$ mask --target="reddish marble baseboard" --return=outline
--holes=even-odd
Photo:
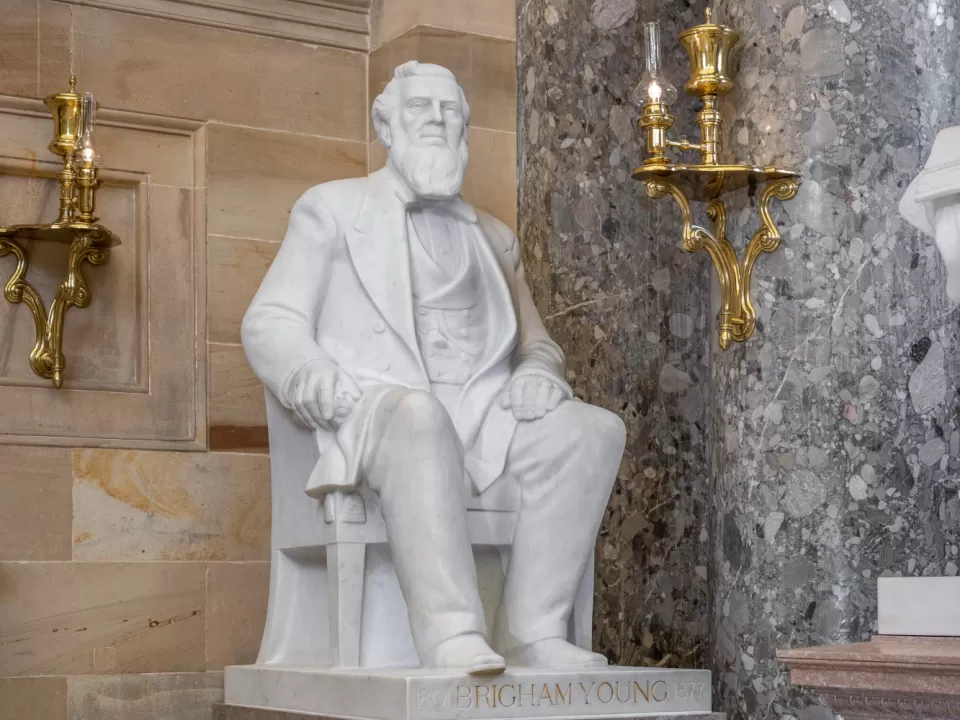
[[[824,703],[847,720],[863,720],[881,717],[905,717],[955,720],[960,717],[960,638],[941,638],[878,636],[872,642],[779,651],[777,658],[790,669],[791,683],[812,688],[820,694]]]

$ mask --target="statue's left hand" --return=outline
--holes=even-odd
[[[561,385],[545,376],[537,374],[522,374],[514,377],[510,381],[501,396],[501,406],[506,409],[511,408],[516,419],[522,421],[532,421],[543,417],[549,412],[556,408],[564,398],[565,394]]]

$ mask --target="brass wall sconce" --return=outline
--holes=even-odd
[[[691,74],[685,88],[688,93],[700,97],[703,106],[697,118],[702,140],[697,144],[669,139],[667,134],[674,121],[668,107],[676,100],[677,91],[663,73],[660,60],[660,31],[657,22],[645,25],[646,73],[634,92],[634,100],[644,108],[638,125],[646,134],[648,157],[633,173],[633,178],[644,183],[647,194],[656,200],[671,195],[680,207],[683,222],[682,247],[689,252],[706,251],[715,265],[721,286],[720,348],[727,350],[733,341],[744,342],[752,335],[756,322],[750,291],[753,268],[761,252],[774,252],[779,246],[781,237],[768,208],[772,199],[791,200],[801,185],[798,173],[773,167],[721,163],[722,139],[722,117],[718,109],[719,98],[734,89],[734,82],[728,75],[731,52],[739,40],[739,34],[731,28],[711,22],[711,10],[706,10],[706,22],[680,33],[679,38],[690,56]],[[720,194],[748,186],[763,185],[759,202],[760,227],[749,242],[741,261],[726,236],[726,208]],[[707,215],[712,223],[712,232],[694,224],[690,202],[708,201]],[[677,164],[665,155],[668,148],[700,152],[700,164]]]
[[[51,379],[55,389],[62,388],[64,367],[63,336],[66,312],[71,307],[85,308],[91,303],[90,292],[81,271],[82,262],[98,265],[106,262],[110,248],[120,244],[120,240],[94,216],[96,191],[100,184],[98,175],[99,157],[96,150],[94,134],[96,106],[91,93],[76,94],[76,77],[70,77],[70,91],[48,96],[44,101],[54,118],[54,137],[48,148],[63,159],[63,168],[59,175],[59,214],[56,222],[46,225],[0,226],[0,257],[12,255],[18,263],[4,288],[4,298],[11,303],[26,303],[34,317],[36,341],[29,360],[33,372],[42,378]],[[48,311],[38,292],[26,279],[29,264],[27,251],[19,241],[49,241],[69,244],[67,273]]]

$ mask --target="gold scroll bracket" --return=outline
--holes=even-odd
[[[756,325],[755,309],[751,301],[751,284],[754,267],[761,253],[776,251],[782,239],[770,212],[770,203],[774,198],[785,202],[795,197],[801,181],[791,173],[755,170],[770,175],[780,174],[784,177],[769,177],[760,197],[758,210],[761,224],[748,243],[742,258],[738,259],[737,254],[726,235],[726,207],[724,201],[715,197],[708,202],[707,215],[712,225],[712,232],[694,224],[691,206],[687,196],[670,177],[651,175],[644,180],[646,192],[651,198],[660,199],[668,195],[674,198],[681,210],[683,225],[681,243],[686,252],[706,251],[715,266],[720,284],[721,300],[719,346],[725,351],[734,342],[745,342],[752,334]]]
[[[25,303],[31,312],[35,323],[36,342],[28,360],[35,375],[51,380],[56,389],[62,388],[64,366],[63,339],[65,316],[70,307],[85,308],[91,303],[90,292],[80,268],[85,261],[97,266],[106,262],[110,248],[119,244],[119,239],[105,227],[93,224],[72,223],[65,225],[0,227],[0,258],[11,254],[16,261],[16,267],[4,287],[4,298],[11,303]],[[27,251],[19,240],[50,240],[70,243],[66,279],[62,282],[48,311],[39,293],[26,279],[29,264]]]

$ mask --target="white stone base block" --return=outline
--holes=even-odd
[[[878,581],[878,630],[881,635],[960,637],[960,577],[880,577]]]
[[[539,718],[592,718],[656,716],[677,713],[709,713],[711,709],[710,671],[611,667],[604,669],[576,671],[512,669],[497,677],[479,677],[419,669],[340,669],[269,665],[229,666],[225,671],[225,702],[230,705],[324,715],[333,718],[369,720],[517,720]]]

